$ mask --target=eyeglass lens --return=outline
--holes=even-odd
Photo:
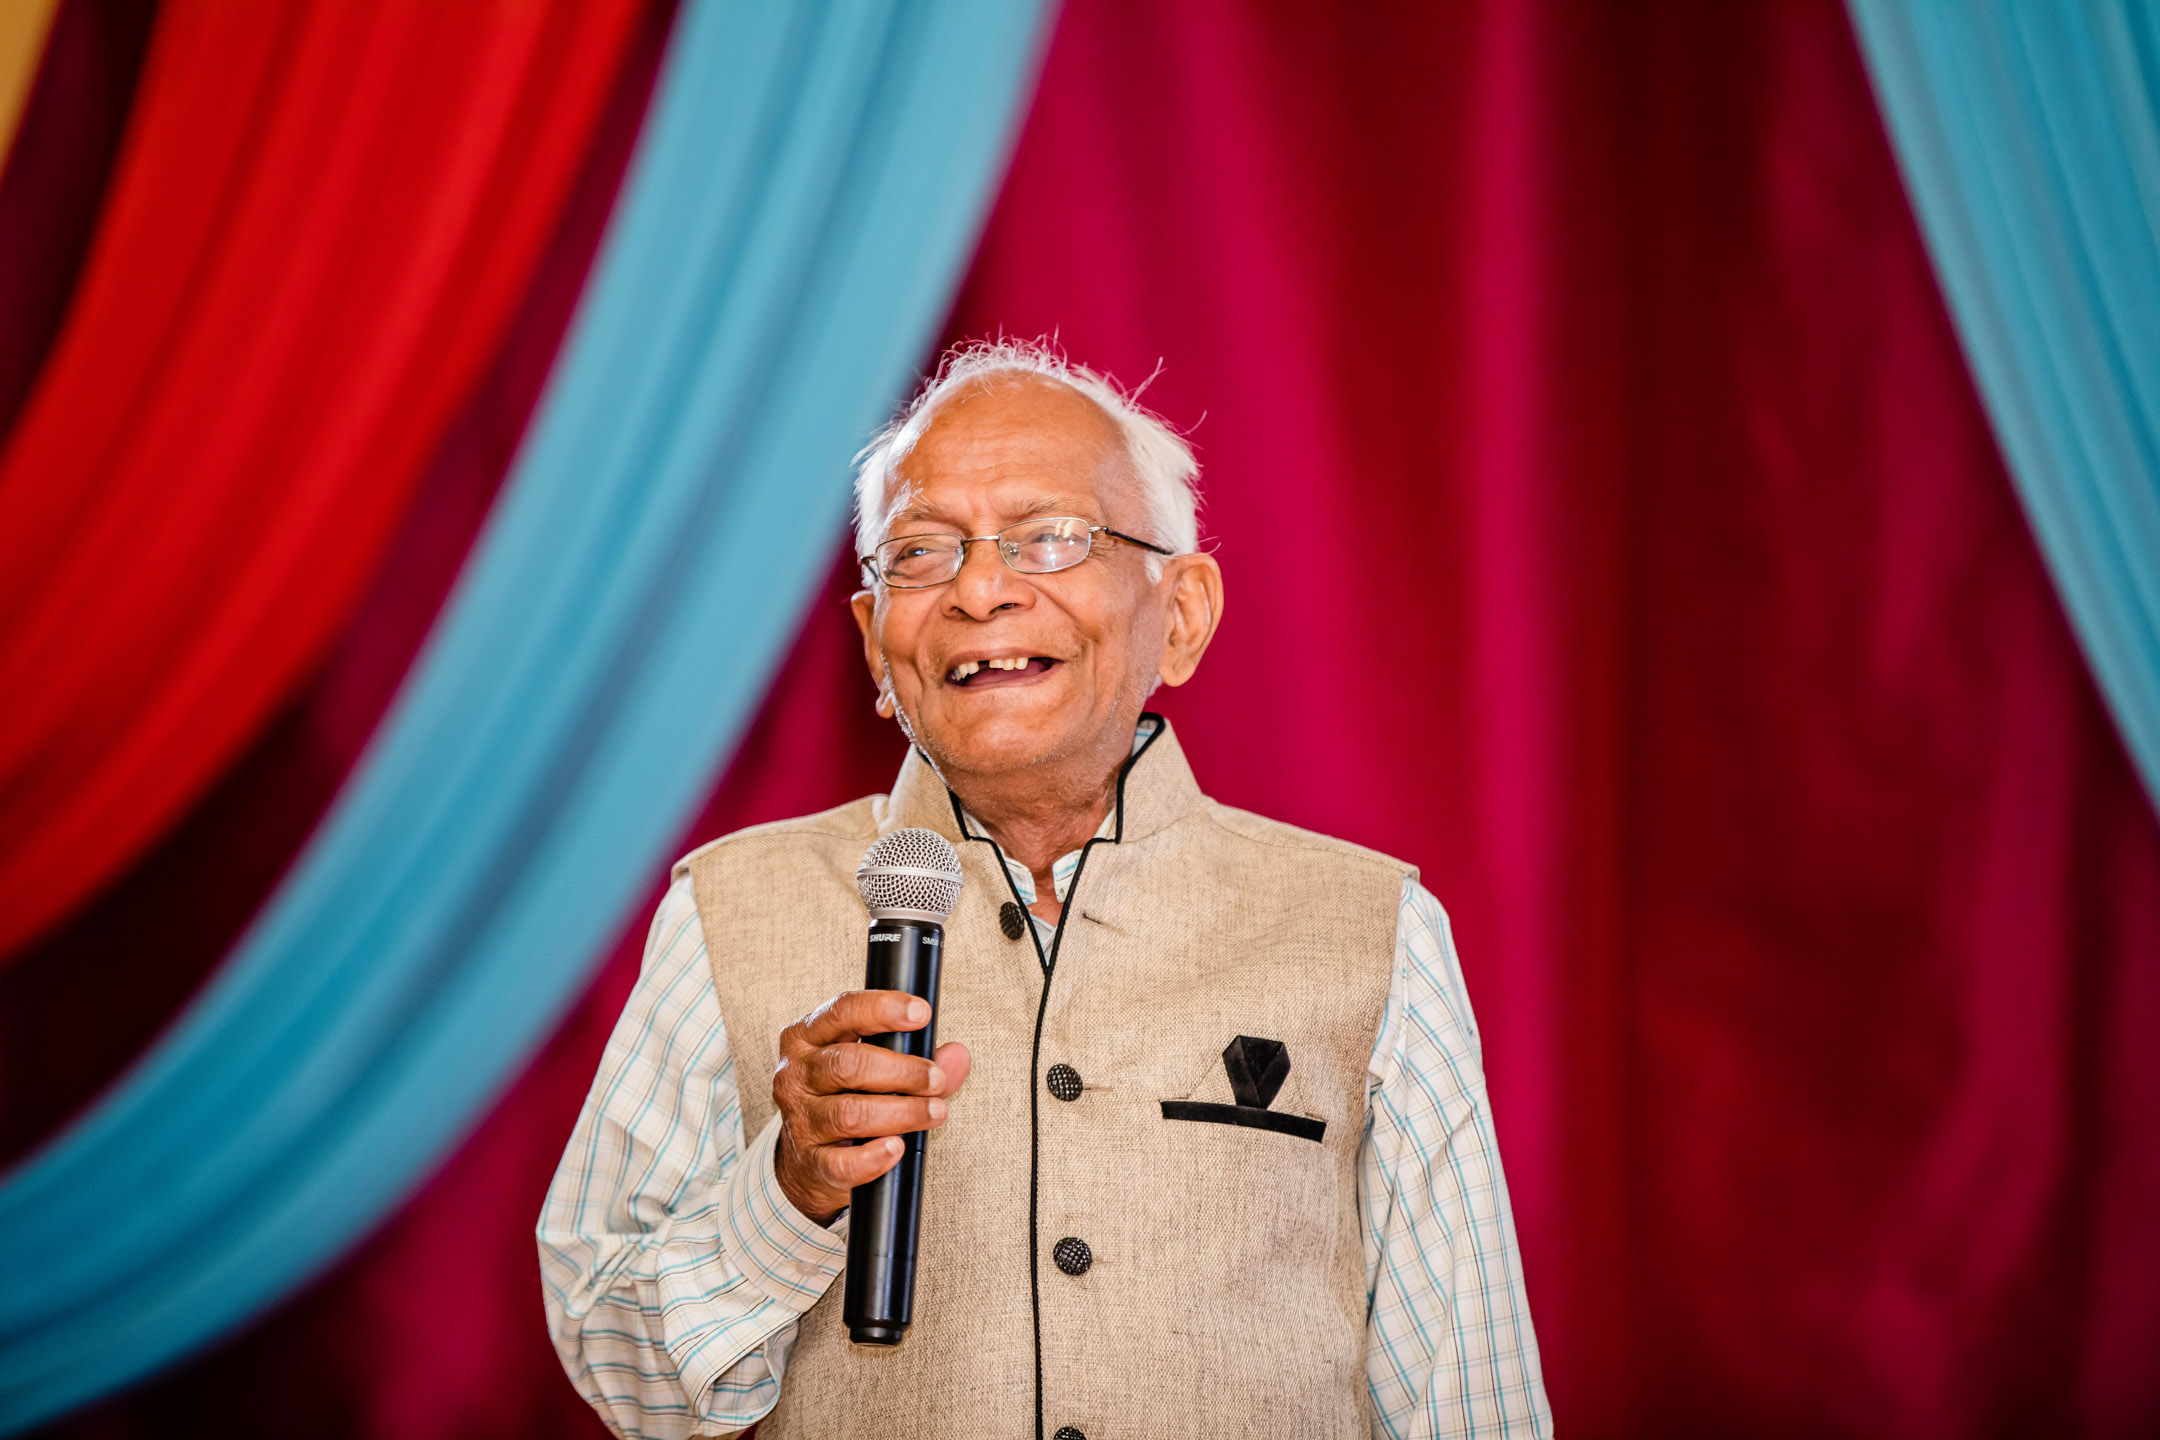
[[[1050,517],[1017,523],[997,533],[996,545],[1006,564],[1023,573],[1051,573],[1077,565],[1089,555],[1093,539],[1088,521],[1073,517]],[[963,536],[947,534],[926,534],[898,537],[880,544],[876,553],[878,572],[889,585],[904,588],[941,584],[958,573],[964,558]]]

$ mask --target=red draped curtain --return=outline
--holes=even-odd
[[[228,949],[338,791],[424,639],[508,468],[576,303],[639,129],[673,10],[672,0],[639,0],[635,25],[550,240],[484,374],[445,427],[365,590],[327,653],[246,748],[121,877],[0,967],[0,1166],[24,1152],[98,1091],[141,1050]],[[0,188],[0,314],[5,311],[11,257],[6,249],[10,191]],[[89,7],[73,0],[59,15],[55,44]],[[0,328],[0,386],[11,336]]]
[[[1147,398],[1194,435],[1230,588],[1224,632],[1194,685],[1161,698],[1213,794],[1407,857],[1454,913],[1484,1044],[1558,1426],[1577,1436],[2152,1434],[2160,1406],[2160,832],[2099,706],[2015,503],[1937,294],[1838,0],[1583,6],[1558,0],[1391,8],[1071,0],[953,334],[1057,332],[1074,355],[1135,380],[1164,365]],[[597,1435],[541,1335],[528,1227],[632,975],[640,925],[553,1046],[451,1167],[341,1271],[226,1350],[73,1424],[84,1437],[246,1421],[258,1434]],[[843,563],[696,835],[881,789],[897,760],[845,619]]]
[[[532,277],[611,84],[637,4],[507,0],[447,8],[416,3],[249,4],[170,0],[161,9],[121,159],[68,321],[0,460],[0,740],[0,955],[40,932],[154,840],[254,734],[333,641],[375,568],[432,448],[485,367]]]
[[[1930,274],[1842,9],[1835,3],[1250,8],[1224,4],[1075,7],[955,330],[1059,331],[1071,351],[1135,379],[1166,363],[1148,398],[1194,432],[1230,589],[1224,634],[1194,687],[1165,701],[1214,794],[1411,858],[1458,919],[1558,1422],[1570,1434],[1972,1435],[2002,1428],[2149,1434],[2160,1407],[2160,1181],[2160,842],[2039,564]]]

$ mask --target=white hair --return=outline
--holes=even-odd
[[[1136,396],[1096,370],[1073,364],[1049,342],[1002,339],[967,342],[950,348],[913,396],[856,457],[855,518],[857,555],[869,555],[882,539],[895,511],[908,500],[904,487],[896,494],[893,482],[900,462],[912,451],[941,403],[969,386],[982,390],[1000,376],[1032,377],[1064,385],[1093,402],[1115,425],[1138,486],[1148,531],[1139,536],[1177,555],[1198,549],[1198,464],[1188,443],[1162,419],[1137,403]],[[1145,557],[1151,578],[1161,576],[1161,557],[1149,552]]]

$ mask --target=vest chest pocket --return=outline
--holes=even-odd
[[[1224,1049],[1219,1064],[1211,1064],[1187,1097],[1160,1100],[1161,1114],[1166,1121],[1227,1125],[1286,1134],[1318,1143],[1324,1139],[1327,1122],[1287,1104],[1280,1109],[1274,1105],[1281,1095],[1293,1065],[1287,1045],[1278,1040],[1238,1035]]]

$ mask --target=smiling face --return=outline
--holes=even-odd
[[[1097,534],[1092,555],[1077,566],[1050,574],[1024,574],[1009,567],[991,543],[970,545],[958,576],[925,590],[876,586],[853,597],[873,677],[888,687],[904,723],[950,783],[1052,769],[1102,780],[1128,752],[1134,725],[1157,678],[1176,685],[1191,677],[1220,613],[1220,578],[1211,556],[1187,555],[1166,560],[1160,579],[1149,579],[1145,551]],[[1065,385],[1031,376],[995,377],[944,402],[899,468],[893,496],[900,506],[882,532],[888,537],[913,534],[989,535],[1028,518],[1069,515],[1154,541],[1116,425],[1094,403]]]

